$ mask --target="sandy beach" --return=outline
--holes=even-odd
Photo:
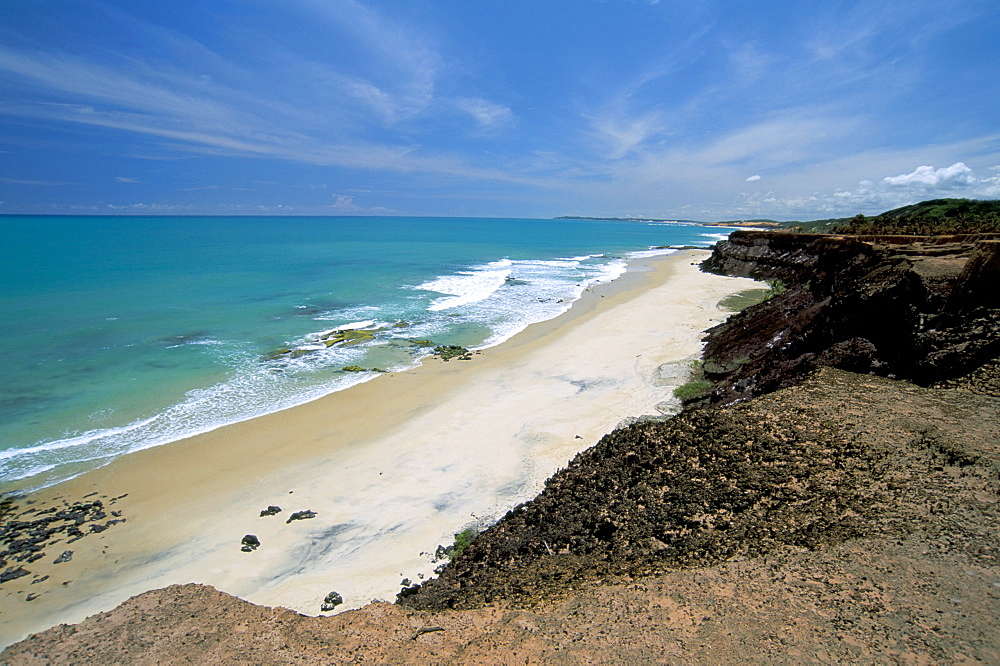
[[[627,418],[671,411],[672,389],[686,380],[690,362],[700,352],[702,331],[728,316],[716,305],[724,296],[757,286],[753,281],[701,273],[696,266],[707,251],[685,251],[669,256],[635,260],[621,279],[592,288],[563,316],[532,326],[505,343],[477,354],[470,361],[430,359],[414,370],[389,374],[307,404],[123,457],[102,468],[32,495],[34,509],[99,497],[126,521],[68,545],[56,544],[29,567],[31,574],[0,585],[0,644],[5,645],[61,622],[75,622],[146,590],[176,583],[201,582],[251,601],[317,615],[324,597],[333,590],[344,596],[343,609],[358,607],[374,599],[392,599],[406,577],[415,582],[434,573],[436,546],[450,544],[459,529],[486,525],[539,492],[546,478]],[[262,544],[254,552],[240,552],[241,538],[253,533]],[[315,511],[315,517],[288,522],[293,511]],[[63,549],[74,550],[71,561],[52,563]],[[259,516],[271,504],[282,509],[276,516]]]

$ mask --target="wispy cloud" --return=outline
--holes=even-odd
[[[267,80],[247,68],[251,65],[233,63],[186,37],[161,29],[154,33],[173,47],[197,52],[209,71],[182,70],[132,59],[118,59],[111,65],[83,56],[57,51],[31,51],[0,47],[0,83],[26,92],[0,102],[0,114],[26,119],[95,126],[169,141],[171,149],[214,155],[270,157],[303,163],[406,172],[414,171],[495,178],[502,175],[502,170],[475,168],[456,155],[421,147],[419,117],[434,107],[461,109],[479,129],[495,128],[513,120],[511,109],[481,97],[437,98],[434,90],[443,58],[420,36],[359,3],[349,0],[335,3],[303,2],[315,20],[325,21],[352,38],[354,52],[367,55],[339,66],[316,62],[311,57],[275,47],[274,73]],[[416,121],[418,125],[387,135],[381,130]],[[262,87],[246,87],[248,82],[267,83]]]
[[[0,182],[16,185],[39,186],[63,186],[69,184],[64,182],[40,180],[20,179],[0,177]]]
[[[627,116],[621,113],[610,112],[592,119],[592,127],[597,137],[598,141],[607,147],[606,154],[611,160],[618,160],[627,156],[652,138],[663,132],[664,128],[662,114],[654,110],[635,116]]]
[[[513,120],[513,114],[510,108],[481,98],[464,98],[456,101],[456,106],[474,118],[482,128],[494,128],[507,124]]]

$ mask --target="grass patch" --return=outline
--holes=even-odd
[[[695,380],[682,385],[674,389],[674,396],[680,400],[685,401],[706,395],[712,387],[712,382],[705,380]]]
[[[759,288],[747,290],[725,297],[719,302],[719,306],[724,309],[731,312],[739,312],[743,310],[766,300],[771,290]]]
[[[719,307],[731,312],[739,312],[752,306],[768,300],[787,291],[789,287],[785,282],[779,279],[766,280],[768,285],[767,289],[761,288],[746,290],[723,298],[719,303]]]
[[[465,529],[460,532],[455,534],[455,541],[450,550],[449,558],[453,560],[459,556],[472,542],[478,536],[479,532],[477,529],[471,527]]]

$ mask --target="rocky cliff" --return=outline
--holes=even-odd
[[[925,386],[967,374],[1000,356],[1000,236],[981,235],[924,237],[902,236],[849,236],[737,231],[720,243],[702,268],[709,271],[780,282],[783,290],[765,302],[748,309],[709,331],[705,352],[704,375],[715,386],[699,404],[728,404],[795,384],[814,369],[826,366],[908,380]]]

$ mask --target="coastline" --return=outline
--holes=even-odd
[[[684,380],[686,362],[700,352],[702,331],[727,316],[716,307],[720,298],[755,285],[751,280],[702,274],[694,264],[708,251],[685,251],[671,255],[633,260],[621,279],[592,288],[563,315],[537,324],[468,361],[429,360],[414,370],[389,374],[305,404],[123,457],[102,468],[31,495],[40,507],[64,497],[74,501],[96,492],[105,497],[122,497],[114,506],[128,521],[81,541],[71,561],[53,565],[54,551],[31,567],[35,577],[52,576],[34,585],[28,577],[6,582],[0,590],[4,645],[59,622],[74,622],[146,590],[175,583],[202,582],[256,603],[287,606],[315,615],[325,594],[336,589],[351,608],[394,593],[401,578],[428,576],[436,565],[431,551],[463,527],[490,522],[539,491],[547,477],[626,418],[651,413]],[[252,553],[239,552],[240,539],[247,533],[258,536],[262,545]],[[286,523],[288,515],[299,510],[315,510],[316,518]],[[282,506],[282,514],[266,517],[257,515],[269,505]]]

